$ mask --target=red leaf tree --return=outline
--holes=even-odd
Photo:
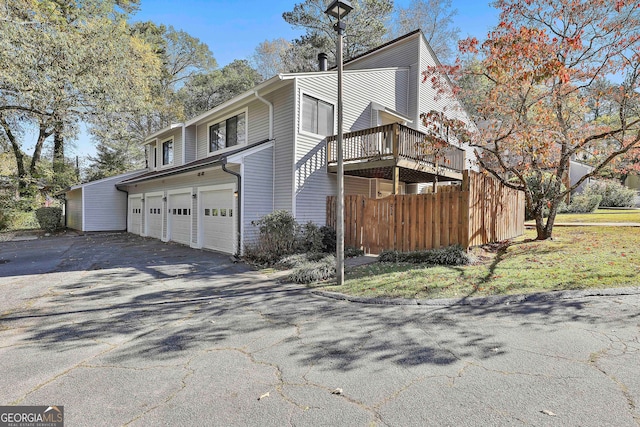
[[[455,92],[468,105],[477,125],[477,132],[470,133],[466,127],[459,130],[461,134],[470,137],[481,167],[509,187],[524,190],[528,209],[535,217],[538,240],[551,238],[554,222],[560,202],[586,179],[599,173],[603,168],[622,156],[634,156],[640,145],[639,83],[640,79],[640,6],[636,0],[609,1],[605,0],[576,1],[572,0],[496,0],[493,5],[501,9],[501,22],[488,35],[488,39],[480,45],[476,39],[467,39],[460,44],[461,52],[475,57],[474,67],[463,67],[460,59],[454,67],[435,66],[424,72],[424,79],[431,82],[440,94]],[[593,103],[588,90],[602,80],[608,80],[612,84],[599,86],[599,95],[609,100],[609,113],[606,118],[592,113]],[[568,181],[570,162],[575,157],[583,159],[587,157],[595,169],[571,186]],[[453,87],[443,73],[462,85]],[[549,211],[545,222],[543,211],[546,206]]]

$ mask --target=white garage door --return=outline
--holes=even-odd
[[[129,227],[128,231],[132,233],[140,235],[142,230],[142,199],[139,197],[129,198]]]
[[[191,203],[192,197],[190,191],[189,193],[173,194],[168,196],[168,206],[169,240],[170,240],[188,245],[190,244],[191,226]]]
[[[162,238],[162,212],[163,208],[162,195],[156,196],[148,196],[146,199],[146,216],[147,236],[160,239]]]
[[[235,225],[236,223],[234,202],[235,198],[232,190],[224,189],[226,190],[219,190],[205,191],[201,193],[200,213],[202,232],[202,247],[231,254],[235,253]]]

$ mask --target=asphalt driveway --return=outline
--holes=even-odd
[[[103,234],[0,243],[0,405],[64,405],[67,426],[131,425],[294,426],[361,426],[490,425],[639,426],[640,422],[640,298],[639,294],[568,298],[541,298],[530,302],[468,305],[388,305],[355,303],[317,296],[304,287],[281,284],[224,256],[125,234]]]

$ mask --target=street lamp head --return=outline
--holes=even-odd
[[[345,17],[353,8],[352,4],[347,0],[334,0],[328,7],[324,13],[339,20]]]

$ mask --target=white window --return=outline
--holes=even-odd
[[[242,113],[215,124],[209,127],[209,152],[213,152],[227,147],[231,147],[237,145],[241,145],[246,143],[246,117],[245,113]]]
[[[173,140],[169,140],[164,142],[163,141],[162,148],[163,152],[162,163],[164,165],[169,165],[173,163]]]
[[[333,105],[307,95],[303,95],[302,116],[302,130],[305,131],[325,136],[333,135],[334,115],[334,107]]]

